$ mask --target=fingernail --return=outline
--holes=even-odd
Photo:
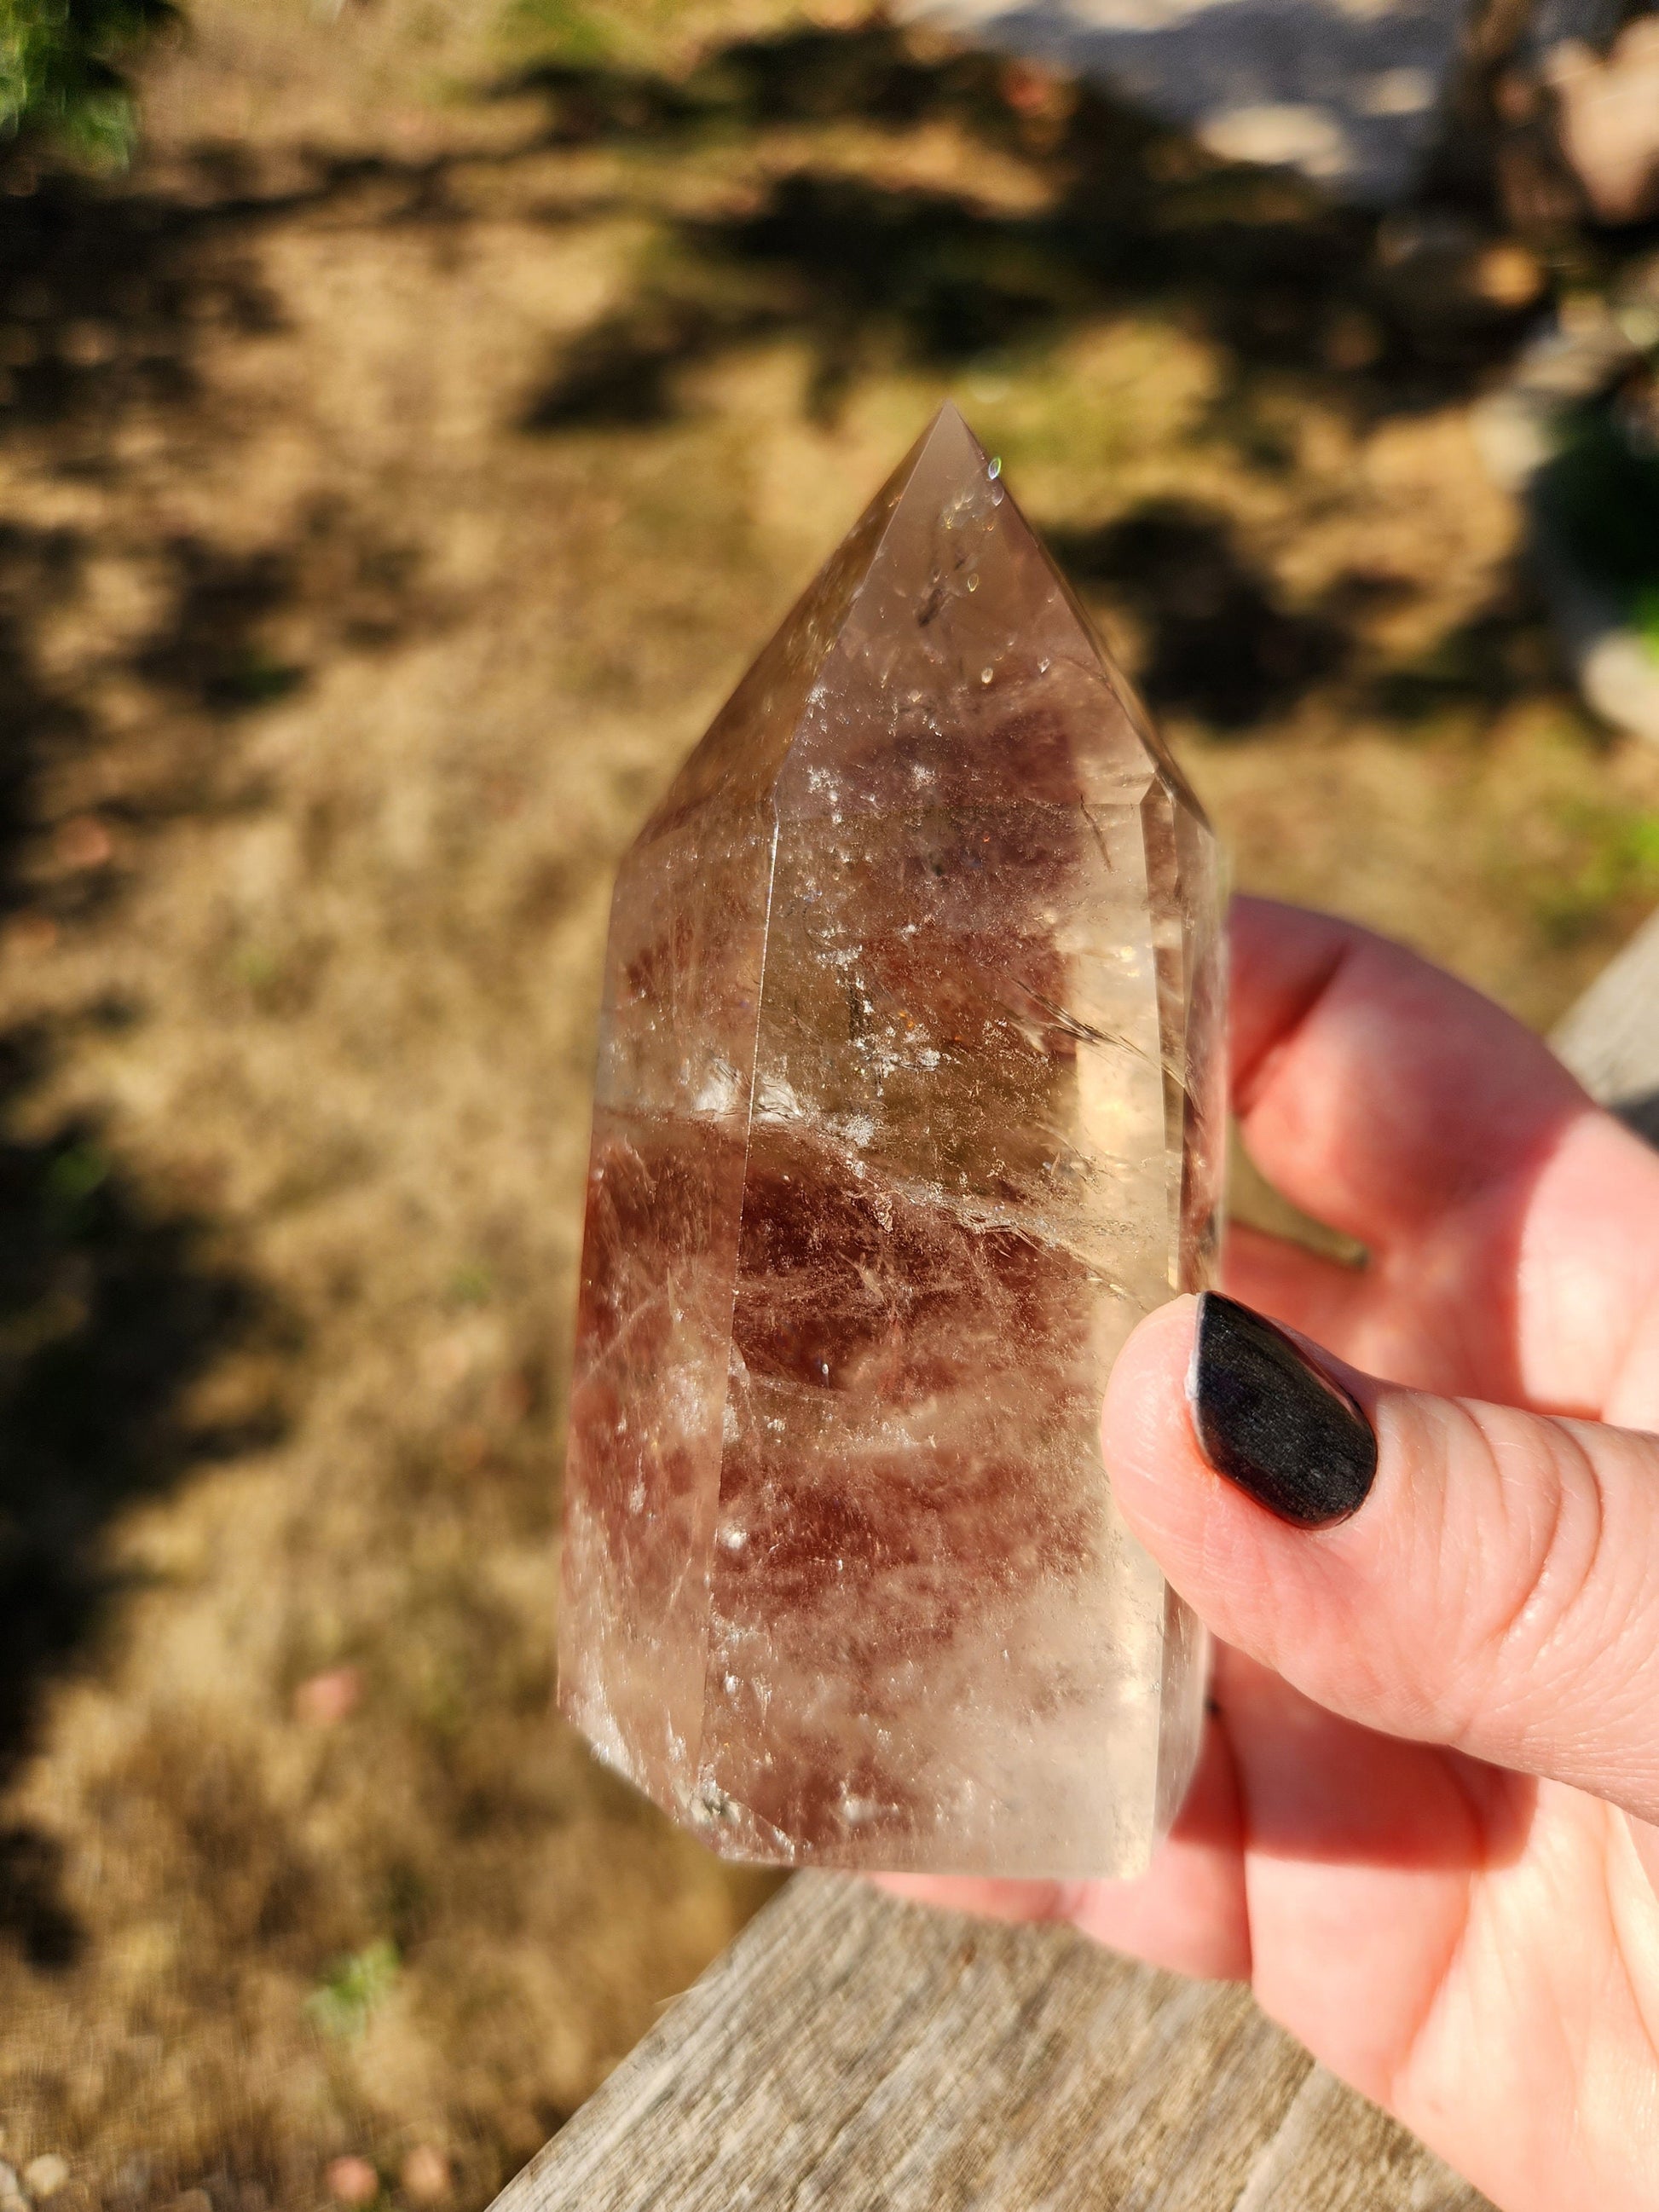
[[[1349,1393],[1315,1365],[1288,1335],[1249,1308],[1218,1292],[1203,1292],[1198,1299],[1194,1349],[1186,1387],[1200,1449],[1212,1467],[1281,1519],[1301,1527],[1316,1527],[1346,1518],[1364,1501],[1375,1475],[1378,1451],[1369,1419]]]

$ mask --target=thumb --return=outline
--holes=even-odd
[[[1390,1735],[1455,1747],[1483,1759],[1577,1784],[1650,1820],[1659,1819],[1659,1438],[1605,1426],[1399,1389],[1366,1377],[1219,1293],[1175,1301],[1145,1321],[1119,1356],[1107,1390],[1102,1439],[1119,1505],[1174,1584],[1212,1628],[1327,1708]]]

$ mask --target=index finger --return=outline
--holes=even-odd
[[[1659,1283],[1659,1159],[1594,1104],[1540,1040],[1486,998],[1408,951],[1349,922],[1270,902],[1241,897],[1233,907],[1232,1082],[1234,1103],[1249,1152],[1266,1176],[1303,1210],[1358,1239],[1372,1255],[1363,1300],[1385,1333],[1396,1309],[1457,1340],[1467,1374],[1458,1387],[1559,1410],[1599,1413],[1628,1366]],[[1638,1419],[1626,1393],[1618,1418]]]

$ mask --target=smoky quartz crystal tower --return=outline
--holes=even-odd
[[[1215,1247],[1224,1131],[1221,896],[1213,834],[1141,709],[958,413],[947,406],[875,500],[720,712],[622,864],[611,921],[568,1462],[560,1656],[561,1705],[602,1755],[726,1855],[770,1862],[1009,1875],[1124,1875],[1140,1868],[1179,1802],[1197,1753],[1206,1666],[1201,1631],[1116,1516],[1097,1436],[1103,1382],[1130,1328],[1174,1291],[1206,1283]]]

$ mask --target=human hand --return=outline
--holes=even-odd
[[[1351,1517],[1310,1528],[1283,1520],[1206,1459],[1186,1395],[1196,1303],[1183,1297],[1149,1317],[1119,1357],[1105,1400],[1103,1443],[1121,1510],[1222,1643],[1201,1767],[1175,1832],[1139,1881],[1042,1883],[890,1877],[901,1893],[1003,1917],[1063,1918],[1113,1947],[1194,1974],[1249,1978],[1261,2003],[1332,2069],[1401,2119],[1508,2212],[1659,2206],[1659,1158],[1589,1101],[1540,1042],[1489,1002],[1398,948],[1328,917],[1241,900],[1234,913],[1233,1099],[1251,1155],[1288,1198],[1367,1246],[1369,1264],[1352,1270],[1243,1227],[1228,1237],[1226,1291],[1310,1340],[1320,1370],[1348,1391],[1376,1437],[1376,1475]],[[1200,1420],[1214,1455],[1248,1470],[1221,1431],[1215,1372],[1198,1382]],[[1267,1414],[1310,1389],[1291,1348]],[[1350,1504],[1370,1457],[1362,1424],[1345,1465]]]

